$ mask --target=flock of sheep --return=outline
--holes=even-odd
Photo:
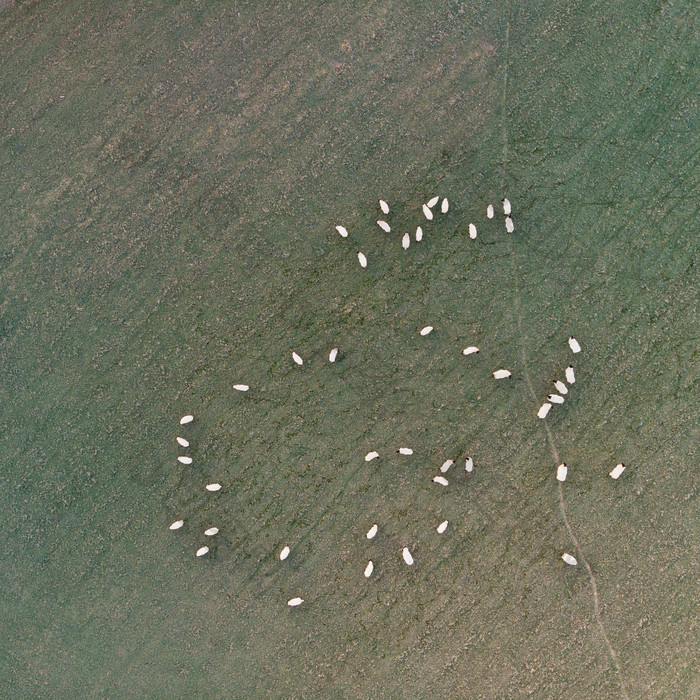
[[[558,379],[553,382],[556,393],[549,394],[537,413],[539,418],[545,419],[553,405],[563,404],[571,386],[576,382],[573,365],[569,365],[564,372],[566,383]],[[445,475],[454,464],[454,460],[448,459],[440,466],[440,474],[433,477],[432,482],[447,487],[449,483]],[[511,214],[511,202],[507,199],[502,200],[506,233],[514,233],[514,224]],[[422,212],[429,222],[434,218],[433,210],[441,199],[435,196],[422,206]],[[568,469],[566,464],[560,464],[557,469],[556,478],[560,483],[566,480]],[[507,369],[498,369],[492,373],[495,380],[511,378],[511,372]],[[407,545],[401,551],[404,562],[411,567],[414,563],[414,559]],[[567,341],[571,350],[574,354],[581,352],[580,343],[571,336]],[[626,467],[619,463],[609,474],[614,479],[618,479]],[[565,563],[574,566],[578,564],[576,558],[569,553],[563,553],[562,558]],[[385,219],[378,219],[377,224],[385,233],[391,233],[391,226]],[[364,575],[367,579],[373,575],[374,563],[370,558],[364,571]],[[366,534],[366,538],[370,540],[374,538],[380,528],[374,523]],[[286,560],[291,551],[290,546],[285,545],[278,555],[280,560]],[[368,264],[367,256],[359,250],[357,256],[361,267],[366,268]],[[402,246],[405,251],[411,245],[411,236],[406,232],[402,238]],[[217,492],[223,487],[218,482],[205,485],[206,491]],[[210,547],[204,544],[196,552],[196,557],[203,557],[210,552]],[[468,225],[469,239],[476,239],[478,231],[474,223]],[[294,597],[287,602],[290,607],[300,606],[305,600],[300,597]],[[389,214],[390,208],[386,201],[379,199],[379,206],[383,215]],[[461,352],[466,356],[479,353],[479,347],[469,346]],[[218,534],[220,528],[210,527],[203,532],[206,537],[212,537]],[[344,239],[349,236],[347,229],[341,224],[334,228]],[[435,528],[439,534],[444,534],[449,524],[446,519]],[[414,236],[416,243],[423,240],[423,231],[421,226],[417,226]],[[181,518],[170,525],[169,530],[179,530],[185,523]],[[303,358],[297,353],[292,351],[292,360],[299,366],[303,366]],[[475,463],[470,456],[465,463],[465,472],[472,472]],[[449,211],[449,201],[443,197],[440,210],[443,215]],[[401,447],[396,451],[400,454],[408,456],[414,454],[410,447]],[[378,451],[372,451],[365,455],[365,461],[369,462],[379,457]],[[191,444],[187,439],[179,436],[175,439],[181,447],[186,448]],[[187,466],[192,463],[192,458],[182,454],[177,460]],[[186,425],[194,420],[193,415],[184,415],[180,421],[180,425]],[[332,348],[328,358],[331,363],[335,362],[339,348]],[[250,387],[244,384],[234,384],[233,389],[246,393]],[[420,336],[426,336],[433,331],[433,326],[426,326],[420,330]],[[489,204],[486,211],[487,218],[492,219],[495,213],[493,205]]]

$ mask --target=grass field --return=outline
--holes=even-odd
[[[3,698],[700,698],[698,470],[700,433],[698,325],[698,12],[691,1],[232,3],[0,1],[0,489],[2,561],[0,688]],[[545,422],[535,417],[538,405],[573,359],[578,381]],[[505,195],[513,202],[514,235],[484,212]],[[450,213],[425,223],[420,207],[433,193],[450,197]],[[562,563],[561,552],[577,552],[564,522],[559,495],[583,555],[575,568]],[[446,489],[430,481],[447,458],[458,459]],[[222,528],[205,559],[193,556],[210,525]],[[379,196],[390,202],[391,235],[377,229]],[[177,463],[176,434],[191,440],[192,467]],[[426,238],[403,252],[400,236],[421,222]],[[569,464],[569,477],[558,491],[556,457]],[[514,372],[511,381],[493,381],[490,373],[501,366]],[[573,333],[584,349],[574,358],[565,341]],[[617,482],[606,475],[621,460],[628,468]],[[409,569],[399,553],[408,544],[417,562]],[[460,349],[473,343],[482,351],[466,359]],[[224,485],[217,495],[202,488],[213,479]],[[285,601],[299,594],[305,605],[290,610]],[[361,574],[370,557],[376,565],[371,580]],[[380,533],[370,542],[363,535],[375,521]],[[178,418],[191,411],[196,421],[180,428]],[[285,543],[293,550],[284,563],[276,555]],[[462,469],[467,454],[476,462],[472,475]],[[187,523],[175,534],[167,526],[180,517]],[[367,464],[362,457],[374,448],[381,459]],[[403,444],[416,450],[410,458],[395,453]]]

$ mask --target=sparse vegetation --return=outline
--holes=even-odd
[[[619,698],[617,676],[596,626],[586,572],[560,560],[571,548],[559,508],[555,465],[522,372],[521,342],[536,393],[544,399],[570,355],[566,340],[573,333],[585,349],[576,359],[576,389],[548,418],[566,474],[566,512],[597,579],[600,612],[631,697],[690,698],[697,693],[698,240],[696,229],[698,158],[697,11],[692,2],[481,2],[205,3],[0,0],[0,450],[3,456],[0,683],[3,698],[164,697]],[[515,231],[509,243],[498,206],[493,221],[484,212],[502,198],[503,70],[506,21],[510,18],[506,193],[513,205]],[[191,410],[197,417],[186,433],[193,465],[177,464],[178,418]],[[449,198],[449,213],[426,222],[420,205],[435,194]],[[460,459],[447,489],[430,481],[447,458]],[[377,229],[379,196],[390,204],[391,235]],[[401,234],[424,226],[424,240],[401,250]],[[516,317],[511,245],[518,274],[520,325]],[[281,565],[278,551],[289,541],[295,555]],[[617,482],[607,474],[623,461],[629,468]],[[200,533],[214,523],[221,531],[204,544]],[[514,372],[508,381],[492,380],[498,366]],[[400,551],[409,544],[415,565],[406,567]],[[437,330],[425,338],[415,332],[429,321]],[[285,603],[300,594],[305,602],[292,612]],[[204,491],[210,481],[226,485],[217,495]],[[395,451],[403,444],[415,450],[410,461]],[[461,465],[469,454],[476,465],[468,477]],[[167,528],[182,517],[188,522],[176,535]],[[472,358],[460,354],[472,342],[481,350]],[[376,448],[382,458],[366,464],[363,455]]]

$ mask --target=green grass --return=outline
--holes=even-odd
[[[697,192],[698,144],[697,12],[691,2],[411,3],[80,3],[0,2],[0,424],[2,529],[0,687],[8,698],[163,697],[611,698],[628,697],[689,698],[698,695],[697,530],[698,394]],[[584,566],[566,567],[559,554],[574,550],[561,518],[551,449],[525,378],[541,398],[572,358],[565,342],[571,333],[581,341],[576,385],[548,421],[557,451],[570,468],[563,492],[569,519],[597,581],[602,623],[621,664],[618,676],[594,616],[590,582]],[[433,193],[450,197],[450,213],[424,225],[425,240],[402,252],[401,235],[423,221],[419,206]],[[513,202],[516,231],[511,238],[484,211],[505,192]],[[429,481],[445,458],[475,457],[475,471],[467,479],[458,461],[446,489]],[[221,527],[210,559],[193,556],[210,524]],[[391,203],[392,235],[376,228],[379,196]],[[191,439],[192,468],[177,463],[176,434]],[[509,367],[514,380],[494,383],[490,372]],[[606,474],[620,460],[629,466],[618,482]],[[408,543],[417,563],[409,570],[399,552]],[[203,491],[209,478],[225,485],[216,496]],[[275,558],[285,542],[293,547],[286,563]],[[474,342],[482,351],[471,359],[459,352]],[[376,564],[372,580],[361,575],[370,556]],[[374,521],[381,530],[371,543],[363,535]],[[291,611],[285,601],[297,594],[307,602]],[[187,526],[174,534],[166,526],[182,516]],[[188,411],[197,421],[180,429],[177,419]],[[401,444],[414,447],[411,459],[395,454]],[[325,359],[334,345],[341,349],[335,366]],[[351,232],[345,241],[332,228],[340,222]],[[382,457],[368,465],[362,458],[372,448]],[[428,322],[437,329],[425,339],[417,331]],[[248,395],[231,390],[238,381],[252,386]],[[480,235],[472,242],[465,232],[473,220]],[[360,248],[370,260],[365,271],[356,262]],[[508,157],[503,190],[504,118]],[[440,537],[434,527],[446,518],[451,527]]]

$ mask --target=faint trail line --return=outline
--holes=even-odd
[[[599,602],[596,579],[568,520],[564,504],[562,483],[558,481],[558,498],[561,515],[568,534],[580,559],[586,568],[592,591],[594,613],[597,625],[604,640],[616,671],[622,696],[625,700],[629,698],[622,674],[617,655],[606,633],[600,613]],[[521,359],[523,367],[523,373],[532,398],[537,405],[538,401],[530,378],[522,320],[520,283],[512,238],[509,234],[508,239],[515,287],[514,306],[517,325]],[[504,145],[503,152],[503,167],[501,187],[501,197],[505,198],[505,183],[507,168],[508,149],[506,104],[508,80],[509,46],[510,24],[510,15],[508,11],[508,20],[506,30],[506,38],[502,109],[502,129]],[[545,417],[543,421],[555,466],[560,464],[559,454],[550,428]]]
[[[558,495],[561,514],[568,533],[581,560],[584,564],[588,574],[591,585],[595,616],[597,624],[607,646],[618,676],[622,696],[627,700],[629,697],[622,676],[621,668],[616,654],[606,633],[600,614],[596,579],[575,535],[572,530],[567,517],[564,504],[562,483],[558,481]],[[554,450],[550,431],[547,425],[548,436]]]
[[[512,241],[512,238],[509,234],[508,238],[512,264],[514,271],[515,293],[515,311],[519,337],[520,341],[520,349],[524,375],[530,392],[535,402],[537,402],[537,397],[530,379],[524,339],[524,334],[522,326],[522,317],[520,307],[520,287]]]
[[[508,150],[507,130],[506,107],[506,101],[508,82],[509,45],[510,25],[510,14],[508,10],[508,18],[506,30],[505,60],[504,69],[502,111],[502,126],[504,146],[503,157],[503,167],[501,187],[501,196],[504,197],[504,190],[507,166]]]
[[[558,466],[561,462],[559,456],[558,450],[556,448],[552,434],[546,419],[543,420],[546,431],[548,438],[549,443],[554,459],[556,465]],[[566,517],[564,513],[564,519],[566,523],[567,521]],[[573,540],[573,534],[570,533]],[[568,524],[567,527],[568,530]]]
[[[610,642],[604,627],[600,613],[596,579],[568,520],[564,504],[562,484],[558,481],[558,496],[560,510],[565,527],[580,559],[586,568],[591,586],[595,619],[604,640],[618,676],[622,697],[628,700],[628,696],[617,655]],[[514,303],[519,339],[521,359],[523,364],[523,372],[530,392],[536,404],[537,398],[529,374],[524,335],[522,325],[522,316],[520,308],[520,285],[513,245],[509,235],[509,245],[513,267],[515,287],[515,299]],[[543,421],[552,455],[556,466],[560,464],[559,454],[550,428],[545,418]]]

